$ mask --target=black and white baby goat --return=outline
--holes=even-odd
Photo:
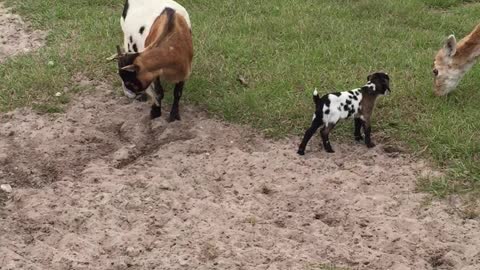
[[[378,72],[369,75],[367,84],[360,88],[349,91],[326,94],[320,98],[316,89],[313,94],[313,98],[316,108],[310,128],[306,131],[297,153],[304,156],[306,146],[308,142],[317,130],[319,128],[321,128],[321,136],[325,150],[330,153],[334,152],[329,140],[329,134],[340,119],[346,119],[353,115],[355,124],[354,135],[356,140],[359,141],[363,139],[361,132],[362,126],[365,134],[365,142],[367,147],[371,148],[375,146],[371,139],[371,125],[370,121],[376,98],[380,95],[388,95],[390,91],[390,79],[387,73]]]

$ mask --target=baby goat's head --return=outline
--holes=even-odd
[[[376,72],[376,73],[371,74],[367,77],[368,83],[369,84],[373,84],[375,86],[371,88],[370,94],[379,95],[387,95],[391,92],[390,85],[390,79],[387,73],[380,72]]]
[[[117,46],[118,71],[122,81],[123,88],[129,92],[139,93],[145,90],[149,86],[146,84],[140,80],[139,81],[138,75],[140,68],[136,65],[134,63],[136,59],[139,55],[139,53],[123,53],[119,46]]]

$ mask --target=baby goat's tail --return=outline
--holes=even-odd
[[[319,97],[317,89],[315,88],[314,92],[313,93],[313,100],[317,108],[320,104],[320,97]]]

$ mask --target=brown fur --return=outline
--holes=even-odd
[[[359,112],[360,118],[361,118],[365,121],[365,125],[369,127],[370,126],[371,118],[374,109],[376,98],[377,100],[378,95],[372,95],[365,93],[362,94],[362,99],[360,102],[360,107],[361,105]]]
[[[444,47],[436,54],[434,62],[434,71],[435,75],[434,86],[435,94],[439,96],[444,95],[455,89],[456,86],[464,75],[473,65],[480,55],[480,23],[472,32],[465,37],[456,45],[454,43],[456,42],[454,37],[452,36],[447,40]],[[453,48],[454,52],[450,53]]]
[[[459,42],[457,46],[457,50],[454,56],[455,61],[457,65],[460,65],[467,62],[471,59],[480,55],[480,23],[473,31]]]
[[[193,43],[190,29],[185,19],[181,15],[174,14],[174,26],[173,31],[164,35],[164,31],[168,19],[166,15],[161,15],[156,19],[146,40],[146,49],[135,59],[134,64],[139,67],[138,78],[144,85],[148,85],[157,77],[168,82],[175,83],[187,80],[191,73],[191,67],[193,56]]]

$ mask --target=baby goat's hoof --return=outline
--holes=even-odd
[[[302,156],[305,155],[305,151],[304,150],[300,150],[300,148],[297,152],[297,154]]]
[[[358,141],[363,141],[363,139],[364,139],[362,135],[355,135],[355,140]]]
[[[169,123],[176,121],[176,120],[181,121],[180,115],[178,114],[170,114],[169,119],[168,117],[168,122],[171,122]]]
[[[372,148],[376,146],[373,142],[369,142],[371,143],[367,143],[366,145],[368,148]]]
[[[150,113],[150,117],[152,120],[157,118],[161,116],[162,112],[161,114],[161,108],[159,107],[152,107]]]
[[[328,153],[335,153],[335,151],[331,148],[327,149],[324,150]]]

